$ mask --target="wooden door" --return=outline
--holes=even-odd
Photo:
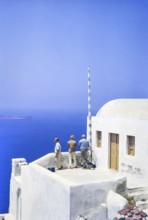
[[[119,136],[120,135],[111,133],[110,136],[110,169],[118,170],[119,166]]]

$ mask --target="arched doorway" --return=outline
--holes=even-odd
[[[22,218],[22,201],[21,194],[21,190],[22,189],[18,188],[17,193],[16,209],[16,220],[21,220]]]

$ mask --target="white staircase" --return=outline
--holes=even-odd
[[[142,210],[144,210],[148,209],[148,187],[138,187],[136,188],[129,188],[127,189],[127,193],[128,197],[133,197],[134,201],[136,202],[136,206]]]

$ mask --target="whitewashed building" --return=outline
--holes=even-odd
[[[123,173],[148,180],[148,172],[147,168],[148,164],[148,99],[116,99],[118,100],[113,100],[104,105],[98,112],[96,116],[92,117],[92,147],[94,156],[98,167],[113,169]]]
[[[148,99],[119,99],[110,101],[99,110],[96,116],[91,117],[92,147],[93,154],[97,167],[95,170],[85,170],[81,168],[72,169],[68,169],[68,153],[63,153],[63,165],[64,169],[52,173],[48,168],[54,167],[54,154],[51,153],[28,164],[24,158],[12,159],[12,173],[10,183],[10,199],[9,214],[0,214],[0,220],[67,220],[86,219],[79,216],[85,216],[87,220],[108,220],[108,207],[106,206],[109,192],[112,191],[122,195],[126,189],[127,176],[133,176],[138,179],[141,178],[148,180],[148,173],[147,169],[148,159]],[[111,200],[111,204],[120,204]],[[79,151],[76,158],[79,159]]]

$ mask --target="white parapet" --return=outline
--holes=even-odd
[[[26,159],[22,158],[14,158],[16,159],[12,159],[12,176],[20,176],[21,174],[21,166],[23,165],[27,165]]]

